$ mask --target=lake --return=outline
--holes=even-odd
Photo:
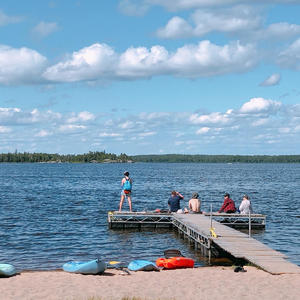
[[[193,192],[197,191],[202,201],[202,210],[209,211],[211,203],[215,211],[222,207],[224,191],[229,193],[238,206],[244,193],[250,196],[254,212],[268,215],[266,229],[254,235],[257,239],[288,256],[290,261],[300,265],[300,164],[237,164],[136,163],[132,164],[0,164],[0,210],[1,214],[0,233],[0,263],[12,263],[20,270],[48,270],[60,268],[68,260],[85,260],[97,257],[106,260],[119,260],[127,262],[133,259],[146,259],[153,260],[162,256],[165,249],[172,248],[178,249],[185,255],[195,258],[199,265],[206,264],[186,243],[173,232],[168,230],[150,231],[117,231],[109,230],[107,224],[107,211],[117,210],[120,198],[120,184],[124,170],[129,171],[133,181],[133,211],[152,210],[159,208],[167,208],[167,200],[172,189],[180,191],[186,198],[182,203],[186,205]],[[128,205],[125,201],[123,209],[128,211]]]

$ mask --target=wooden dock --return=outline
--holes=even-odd
[[[219,251],[224,252],[236,259],[247,261],[256,266],[272,274],[296,273],[300,275],[300,267],[286,260],[286,255],[274,250],[246,234],[224,225],[215,220],[210,216],[202,214],[152,213],[146,212],[108,212],[108,223],[110,228],[128,228],[145,226],[155,228],[165,227],[170,228],[176,228],[183,236],[188,238],[190,242],[194,243],[195,249],[200,249],[209,259]],[[262,218],[262,215],[256,215],[256,217]],[[233,215],[230,215],[230,218],[235,219]],[[218,218],[222,214],[216,214]],[[265,215],[264,217],[264,226],[265,224]]]
[[[210,232],[211,224],[209,216],[188,214],[173,214],[173,222],[175,226],[182,230],[191,238],[195,240],[199,238],[198,236],[194,237],[196,231],[199,236],[209,237],[210,241],[210,247],[215,246],[225,251],[229,254],[238,259],[242,259],[248,261],[254,265],[272,274],[296,273],[300,275],[300,267],[286,260],[284,254],[274,250],[244,233],[223,225],[216,221],[212,220],[212,226],[217,237],[212,237]]]

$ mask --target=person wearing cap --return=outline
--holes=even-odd
[[[129,172],[127,171],[124,172],[124,176],[122,179],[121,184],[122,188],[120,201],[119,206],[119,210],[121,213],[123,202],[126,197],[129,205],[130,212],[132,212],[131,192],[132,186],[132,180],[129,176]]]
[[[222,206],[219,210],[218,212],[220,213],[224,211],[226,213],[235,213],[236,211],[236,209],[234,201],[231,199],[229,194],[227,193],[225,193],[224,196],[224,201]]]
[[[201,209],[200,211],[201,206],[201,202],[199,198],[199,194],[195,192],[196,193],[193,193],[192,197],[189,201],[189,205],[188,203],[189,209],[189,213],[201,213]]]
[[[243,197],[242,201],[239,207],[240,214],[247,214],[247,216],[250,212],[252,214],[253,212],[251,202],[248,195],[245,194]]]
[[[176,212],[180,210],[180,200],[184,199],[184,197],[178,192],[174,190],[171,192],[171,196],[168,201],[169,209],[172,212]]]

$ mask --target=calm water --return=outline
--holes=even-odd
[[[202,209],[208,211],[212,202],[214,211],[222,205],[224,191],[229,192],[238,205],[244,192],[250,195],[255,212],[268,214],[266,230],[254,236],[273,248],[286,254],[293,263],[300,264],[300,164],[149,164],[137,163],[130,164],[0,164],[0,210],[1,214],[0,231],[0,263],[12,263],[19,269],[59,269],[63,263],[69,260],[84,260],[97,257],[107,260],[116,260],[129,261],[136,258],[153,260],[163,255],[164,250],[170,248],[180,249],[185,255],[199,259],[183,240],[179,239],[174,233],[167,231],[130,231],[117,231],[107,230],[107,211],[117,209],[120,195],[120,181],[125,170],[130,172],[134,181],[133,210],[166,208],[170,190],[177,189],[188,199],[193,191],[198,191],[203,202]],[[129,210],[126,202],[123,210]]]

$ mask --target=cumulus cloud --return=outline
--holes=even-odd
[[[272,100],[268,100],[263,98],[252,98],[251,100],[242,105],[242,106],[239,111],[242,113],[246,114],[257,113],[269,113],[278,111],[282,104],[280,102]]]
[[[242,33],[255,30],[261,27],[263,21],[256,10],[247,6],[237,6],[229,9],[213,10],[198,10],[192,14],[191,21],[192,19],[192,24],[179,17],[173,17],[164,28],[160,28],[157,32],[157,36],[164,38],[175,38],[192,36],[199,37],[211,32],[236,33]]]
[[[171,18],[168,22],[165,27],[158,29],[156,33],[158,37],[167,39],[170,38],[180,38],[185,37],[183,38],[189,37],[195,35],[194,33],[194,29],[187,21],[180,17],[176,16]]]
[[[115,80],[128,80],[144,78],[148,78],[157,75],[170,75],[191,78],[212,76],[217,75],[235,72],[244,72],[254,67],[258,60],[258,57],[255,46],[250,44],[243,45],[238,42],[231,43],[227,45],[221,46],[214,44],[209,41],[202,41],[195,45],[187,45],[182,47],[171,53],[161,46],[154,46],[149,49],[144,47],[130,48],[121,54],[116,53],[112,48],[105,44],[95,44],[73,53],[70,58],[65,61],[49,67],[43,74],[44,78],[50,81],[59,82],[94,81],[106,79]]]
[[[22,17],[14,16],[9,16],[5,14],[1,9],[0,12],[0,26],[4,26],[10,24],[21,22],[23,19]]]
[[[19,48],[14,48],[4,45],[0,45],[0,84],[8,85],[11,84],[29,84],[36,83],[41,81],[41,75],[47,64],[47,59],[36,51],[25,47]]]
[[[213,32],[223,33],[232,36],[236,36],[238,39],[248,41],[258,41],[271,40],[276,42],[292,38],[300,34],[300,25],[294,24],[290,24],[286,22],[274,23],[267,26],[264,25],[264,19],[260,16],[261,12],[257,7],[242,5],[241,5],[228,8],[197,10],[191,15],[189,22],[182,18],[177,16],[171,18],[165,26],[157,30],[156,34],[158,37],[168,39],[195,37],[201,37]]]
[[[271,75],[262,82],[261,81],[260,86],[271,86],[278,85],[280,81],[281,77],[280,74],[276,73]]]
[[[41,38],[43,38],[58,30],[59,28],[57,24],[58,23],[52,22],[45,22],[43,21],[39,23],[32,29],[32,33],[37,36]]]
[[[59,63],[48,68],[45,72],[43,76],[50,81],[63,82],[72,82],[81,81],[96,80],[102,78],[110,78],[115,67],[117,56],[113,49],[109,46],[105,44],[101,44],[97,43],[73,53],[70,58],[65,61]]]

